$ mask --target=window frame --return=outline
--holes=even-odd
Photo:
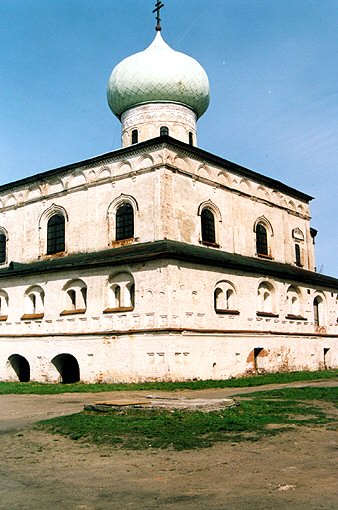
[[[107,240],[108,246],[117,246],[126,244],[131,243],[137,239],[136,234],[138,230],[138,204],[136,200],[130,195],[121,194],[121,195],[117,197],[109,204],[107,212]],[[128,204],[132,207],[134,216],[134,232],[133,237],[128,238],[124,239],[116,239],[116,213],[120,206],[125,205],[123,204]]]
[[[115,241],[122,241],[134,238],[135,229],[134,210],[132,205],[128,202],[123,202],[116,208],[116,212],[115,229]],[[124,209],[124,212],[118,212]],[[125,212],[127,208],[129,212]]]
[[[0,321],[6,321],[8,317],[9,303],[9,298],[8,294],[4,289],[0,289]]]
[[[75,279],[77,280],[72,280],[66,283],[63,288],[63,309],[60,314],[60,316],[82,314],[86,313],[88,306],[88,289],[87,285],[84,281],[80,279]]]
[[[128,271],[122,271],[111,276],[108,281],[108,286],[106,296],[106,301],[107,307],[103,311],[104,314],[111,313],[133,311],[135,307],[135,281],[132,273]]]
[[[262,223],[261,222],[257,224],[256,229],[256,254],[259,256],[269,256],[269,255],[268,232],[266,226]]]
[[[131,133],[131,144],[133,145],[138,143],[139,139],[139,133],[138,129],[133,129]]]
[[[7,233],[2,229],[0,229],[0,265],[6,264],[7,260],[7,241],[8,241],[7,237]]]
[[[299,243],[295,243],[294,248],[295,246],[295,264],[299,267],[303,267],[302,261],[301,248],[300,244]]]
[[[34,285],[26,290],[24,297],[24,312],[22,316],[21,315],[21,320],[35,320],[44,318],[45,300],[45,293],[43,288],[39,285]]]
[[[160,137],[165,136],[169,136],[169,127],[164,125],[163,125],[161,126],[160,127]]]
[[[53,203],[50,207],[43,212],[40,218],[38,226],[39,232],[39,249],[40,257],[47,258],[60,255],[67,253],[67,225],[69,220],[67,212],[64,208]],[[56,215],[64,216],[65,225],[64,226],[64,250],[62,251],[51,254],[47,254],[47,241],[48,223],[51,218]]]
[[[58,212],[50,216],[47,222],[46,243],[46,255],[53,255],[65,252],[66,225],[66,221],[64,215]]]
[[[214,288],[213,299],[214,297],[214,311],[218,314],[239,315],[240,313],[238,309],[238,301],[236,289],[234,285],[231,282],[224,280],[217,282]],[[223,302],[225,306],[221,306]],[[232,303],[232,306],[229,305]]]
[[[254,242],[254,252],[257,257],[269,259],[273,259],[273,238],[274,234],[273,229],[270,223],[265,216],[261,216],[255,221],[253,230],[255,235]]]
[[[317,293],[314,297],[312,302],[313,314],[313,320],[315,327],[319,328],[324,327],[325,327],[326,321],[326,306],[325,297],[321,294]]]
[[[277,304],[277,294],[275,286],[271,282],[267,280],[263,280],[258,283],[257,289],[257,309],[256,314],[258,317],[277,318],[279,317]],[[269,306],[267,306],[268,298],[269,300]]]
[[[216,234],[215,215],[213,211],[208,207],[204,207],[201,212],[201,240],[203,244],[216,245]]]

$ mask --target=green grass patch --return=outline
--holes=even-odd
[[[287,383],[299,381],[316,380],[334,378],[338,377],[338,370],[325,370],[315,372],[311,371],[276,373],[221,380],[200,380],[177,382],[158,382],[136,383],[129,384],[125,383],[107,384],[86,384],[82,383],[70,384],[54,384],[31,382],[27,383],[13,382],[0,382],[0,394],[49,394],[95,392],[121,391],[154,390],[173,391],[186,389],[189,390],[199,390],[213,388],[244,387],[258,386],[268,384]]]
[[[245,397],[249,396],[250,397],[262,399],[286,399],[289,401],[301,401],[312,400],[310,401],[321,400],[331,402],[338,406],[338,387],[313,387],[296,388],[287,388],[275,390],[263,391],[259,391],[248,394],[243,393],[241,396]]]
[[[219,441],[259,440],[263,436],[277,434],[295,425],[332,425],[334,420],[318,401],[332,402],[337,399],[337,388],[299,388],[270,391],[254,394],[247,394],[250,400],[242,400],[239,406],[208,413],[192,411],[175,411],[147,409],[133,409],[113,410],[106,413],[97,413],[90,411],[40,422],[37,427],[50,433],[63,435],[75,440],[80,440],[88,443],[103,444],[130,449],[165,448],[180,450],[208,447]]]

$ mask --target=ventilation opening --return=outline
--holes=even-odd
[[[259,373],[260,367],[261,369],[259,362],[259,357],[263,350],[263,348],[257,347],[258,348],[254,348],[254,369],[256,373]]]
[[[30,367],[29,363],[26,358],[18,354],[12,354],[8,359],[9,362],[16,374],[20,382],[29,382],[30,380]]]
[[[78,363],[76,359],[73,355],[64,353],[58,355],[52,359],[52,363],[61,375],[61,383],[66,384],[80,382],[80,371]]]
[[[327,357],[328,353],[330,350],[330,348],[324,348],[323,351],[324,364],[324,368],[326,369],[328,368],[327,363]]]

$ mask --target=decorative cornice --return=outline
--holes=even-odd
[[[36,338],[75,337],[91,337],[128,336],[128,337],[140,334],[143,335],[149,334],[182,335],[192,334],[196,336],[214,335],[231,336],[237,337],[243,335],[247,338],[251,338],[273,336],[316,339],[317,338],[337,338],[337,334],[331,333],[292,332],[288,331],[258,330],[227,329],[193,328],[186,328],[168,327],[158,328],[139,328],[123,330],[110,330],[78,332],[61,332],[57,333],[53,332],[32,334],[33,333],[9,334],[0,334],[0,338]]]
[[[120,149],[79,162],[68,165],[41,173],[13,182],[0,186],[0,193],[4,191],[13,191],[33,183],[44,183],[48,179],[55,176],[63,177],[79,169],[89,169],[102,163],[106,164],[142,154],[151,150],[160,150],[166,148],[174,151],[178,150],[183,154],[198,161],[210,163],[227,170],[239,176],[248,178],[252,180],[266,185],[272,188],[283,192],[292,197],[308,202],[314,198],[306,194],[276,180],[253,171],[196,147],[185,143],[167,136],[162,136]]]

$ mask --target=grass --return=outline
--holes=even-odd
[[[14,382],[0,382],[0,394],[50,394],[71,393],[94,392],[123,391],[154,390],[173,391],[185,389],[190,390],[197,390],[213,388],[244,387],[258,386],[267,384],[288,383],[293,382],[334,378],[338,377],[338,370],[323,370],[315,372],[311,371],[276,373],[260,375],[253,375],[239,378],[235,378],[224,380],[200,380],[177,382],[151,382],[141,383],[89,384],[80,383],[72,384],[53,384],[33,382],[26,383]]]
[[[80,440],[88,443],[103,444],[131,449],[159,448],[181,450],[208,447],[219,441],[258,440],[264,436],[277,434],[297,425],[326,425],[332,427],[334,420],[323,406],[324,402],[337,402],[337,388],[324,388],[308,387],[258,392],[249,395],[249,399],[241,401],[240,405],[229,409],[206,413],[193,411],[175,411],[147,409],[131,409],[115,410],[104,413],[86,412],[52,419],[38,424],[38,428],[54,434],[60,434],[74,440]]]

